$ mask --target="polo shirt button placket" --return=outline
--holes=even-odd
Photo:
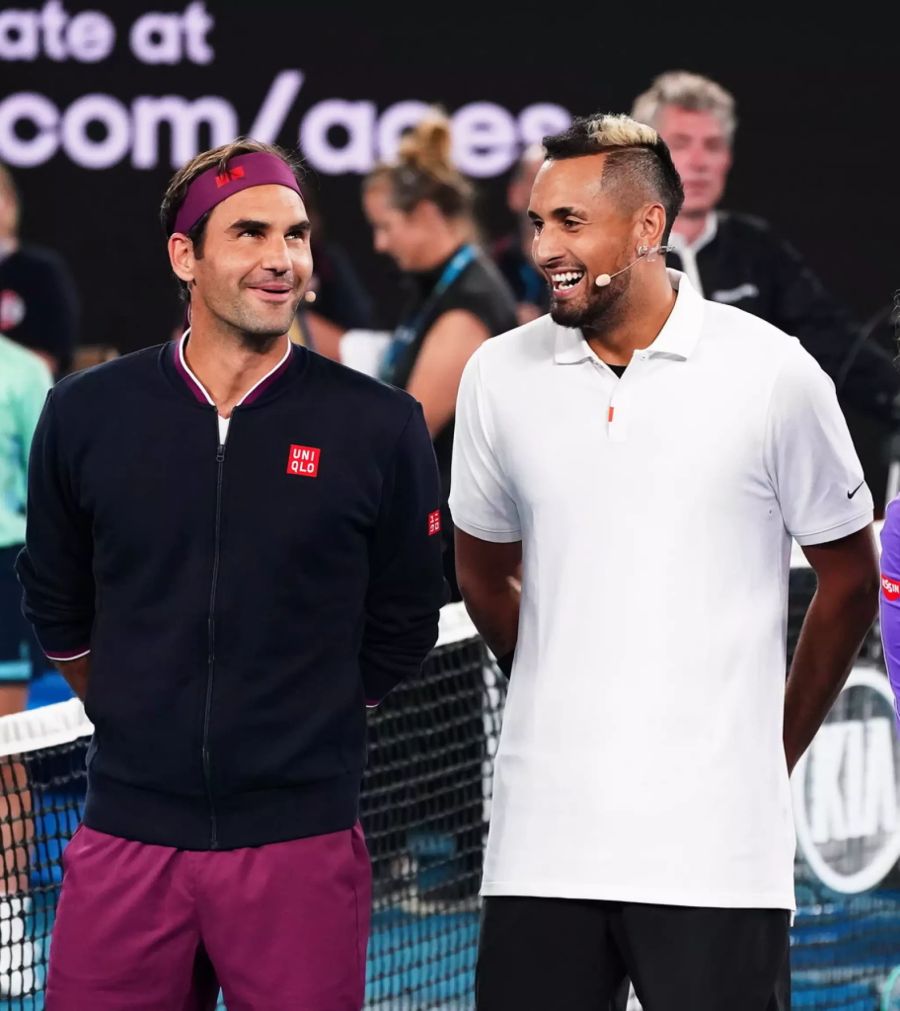
[[[606,418],[608,436],[610,440],[615,441],[614,431],[615,427],[614,422],[617,400],[617,392],[622,382],[607,365],[596,359],[590,359],[590,365],[596,374],[606,385],[610,376],[614,377],[614,381],[608,402]]]
[[[622,390],[623,380],[620,379],[615,385],[610,399],[607,418],[608,428],[608,434],[610,441],[620,442],[625,440],[625,424],[622,414],[626,398]]]
[[[646,361],[648,356],[646,352],[634,352],[631,362],[623,375],[615,385],[610,401],[607,419],[609,440],[615,442],[625,442],[627,437],[627,415],[628,387],[634,382],[635,374],[640,363]]]

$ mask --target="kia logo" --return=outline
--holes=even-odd
[[[878,886],[900,859],[900,743],[895,728],[894,700],[888,680],[877,667],[860,665],[853,669],[842,692],[806,754],[797,765],[792,780],[795,820],[799,849],[813,871],[826,886],[841,893],[859,893]]]

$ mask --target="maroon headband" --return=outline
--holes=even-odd
[[[232,157],[223,172],[217,166],[207,170],[198,176],[190,183],[185,197],[177,213],[172,232],[186,233],[197,224],[201,217],[227,198],[244,189],[262,185],[280,185],[290,188],[302,197],[302,193],[292,170],[279,156],[265,152],[255,152]]]

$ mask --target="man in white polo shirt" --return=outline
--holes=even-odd
[[[457,573],[468,610],[493,651],[513,670],[495,773],[495,791],[483,886],[485,901],[476,989],[478,1011],[596,1011],[628,973],[647,1011],[760,1011],[776,1007],[774,988],[787,954],[794,844],[788,776],[833,702],[877,607],[878,568],[871,529],[872,501],[829,379],[795,339],[735,307],[707,302],[658,256],[682,201],[681,185],[667,149],[654,130],[624,117],[599,115],[577,120],[566,133],[545,139],[547,157],[533,188],[534,257],[551,286],[551,314],[483,344],[467,365],[459,394],[450,504],[457,529]],[[801,544],[819,580],[785,689],[786,607],[791,537]],[[514,587],[521,562],[521,600]]]

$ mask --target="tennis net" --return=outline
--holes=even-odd
[[[374,901],[367,976],[367,1008],[377,1011],[467,1008],[472,988],[478,927],[478,891],[490,796],[492,762],[505,695],[505,682],[460,605],[450,605],[442,611],[438,642],[427,659],[422,678],[400,685],[369,717],[369,760],[359,810],[372,860]],[[0,893],[0,1011],[41,1011],[50,941],[62,875],[59,857],[80,820],[86,784],[85,759],[92,728],[76,699],[0,719],[0,827],[6,879]]]
[[[505,682],[460,605],[451,605],[442,612],[440,637],[421,679],[400,686],[370,717],[370,759],[363,786],[361,813],[373,864],[374,900],[367,980],[367,1010],[372,1011],[467,1011],[471,1008],[479,913],[478,885],[490,803],[492,767],[505,697]],[[857,669],[794,784],[800,842],[796,865],[798,909],[792,936],[793,1007],[851,1011],[900,1008],[889,992],[900,985],[900,755],[893,727],[885,739],[886,695],[877,629],[866,642]],[[6,886],[0,899],[0,1011],[40,1011],[56,903],[61,883],[60,854],[80,819],[85,787],[85,755],[92,730],[79,703],[73,700],[0,720],[0,820]],[[791,653],[816,581],[799,559],[792,569],[788,632]]]

